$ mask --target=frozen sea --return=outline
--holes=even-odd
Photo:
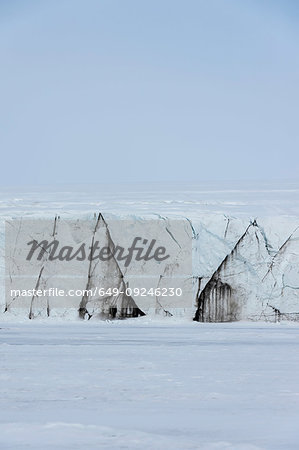
[[[0,399],[0,450],[51,449],[133,449],[278,450],[298,450],[299,444],[299,323],[239,323],[205,324],[180,322],[171,318],[163,322],[143,318],[122,321],[92,322],[35,321],[14,323],[0,322]]]

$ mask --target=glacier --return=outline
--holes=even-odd
[[[0,304],[2,318],[20,316],[31,318],[43,317],[86,318],[116,318],[133,317],[142,315],[163,317],[176,316],[201,322],[223,322],[245,320],[261,320],[274,321],[299,319],[299,184],[294,182],[280,184],[268,183],[253,186],[241,183],[233,185],[209,184],[190,184],[180,187],[173,185],[149,187],[142,185],[138,188],[129,185],[108,187],[98,185],[91,187],[74,186],[52,189],[45,187],[42,192],[35,190],[19,191],[15,188],[1,193],[1,280],[2,286]],[[175,220],[184,221],[192,242],[192,266],[190,277],[186,276],[184,282],[191,282],[183,305],[178,305],[170,298],[157,297],[153,299],[122,295],[111,303],[110,298],[101,303],[98,298],[69,301],[65,307],[61,307],[56,298],[32,299],[21,308],[14,308],[4,295],[5,273],[5,224],[13,219],[20,222],[30,219],[48,219],[55,224],[59,219],[62,223],[73,218],[82,224],[81,231],[91,238],[95,223],[101,215],[104,221],[106,237],[112,244],[114,239],[112,222],[129,220],[135,222],[157,220],[165,232],[169,232],[169,225]],[[115,286],[145,282],[144,274],[135,272],[135,279],[120,263],[108,268],[115,273]],[[90,278],[90,270],[86,262],[78,286],[103,283],[106,274],[93,270],[94,277]],[[164,277],[166,268],[161,266],[161,273],[155,273],[154,280],[156,287],[169,286],[177,276],[174,267],[167,268],[168,277]],[[48,274],[47,263],[38,281],[46,288],[52,286],[54,273]],[[170,234],[181,249],[184,245],[174,229]],[[36,273],[36,282],[40,274]],[[17,249],[11,248],[12,254]]]

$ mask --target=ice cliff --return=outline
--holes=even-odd
[[[83,319],[136,317],[141,315],[179,316],[204,322],[212,322],[246,320],[299,320],[299,216],[296,209],[287,214],[272,208],[273,214],[253,214],[254,208],[249,212],[238,212],[233,203],[226,205],[224,201],[216,208],[197,204],[191,199],[192,208],[188,207],[187,193],[181,203],[178,198],[173,210],[168,199],[148,202],[148,197],[139,208],[136,202],[119,209],[115,205],[109,209],[104,203],[99,215],[101,205],[89,204],[86,212],[82,212],[80,206],[72,210],[64,208],[59,217],[54,214],[53,202],[47,211],[36,211],[31,204],[27,211],[21,208],[14,215],[9,207],[2,216],[1,243],[1,274],[2,286],[0,304],[2,315],[21,315],[28,318],[47,317],[77,317]],[[15,307],[19,300],[10,301],[4,293],[4,266],[8,251],[5,247],[4,221],[17,217],[20,222],[27,216],[37,219],[43,217],[51,219],[53,228],[47,232],[58,237],[62,229],[58,222],[65,224],[70,217],[76,220],[81,233],[90,243],[97,235],[113,248],[118,230],[111,225],[111,220],[130,220],[139,224],[142,220],[154,219],[160,222],[161,234],[165,233],[177,255],[181,255],[186,245],[181,235],[171,223],[174,218],[183,221],[186,232],[192,243],[192,271],[185,270],[180,283],[186,284],[186,297],[183,303],[169,297],[138,297],[124,294],[114,297],[68,298],[63,308],[57,298],[31,298]],[[137,273],[126,269],[122,263],[112,261],[101,267],[94,263],[86,261],[77,272],[76,287],[90,288],[104,284],[109,273],[109,287],[113,278],[113,285],[123,291],[126,286],[140,286],[149,283],[145,266]],[[49,264],[45,255],[40,262],[39,271],[35,275],[34,287],[53,288],[59,268]],[[155,287],[167,287],[178,282],[180,277],[175,264],[161,264],[160,271],[152,273],[151,280]],[[11,279],[19,277],[22,271],[21,267],[14,266]],[[19,251],[17,242],[9,250],[10,258]],[[78,242],[83,237],[73,231],[70,235],[73,241]],[[73,284],[75,280],[66,279],[65,287]],[[6,276],[6,283],[10,284],[10,278]],[[255,209],[261,213],[261,206]],[[64,233],[68,233],[64,225]]]

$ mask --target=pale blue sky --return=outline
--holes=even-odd
[[[131,181],[156,181],[249,180],[299,178],[299,1],[271,0],[97,0],[0,1],[0,115],[1,185]]]

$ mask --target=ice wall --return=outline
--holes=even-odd
[[[241,218],[219,214],[202,214],[197,218],[184,218],[192,239],[192,292],[183,306],[170,297],[141,298],[124,295],[113,298],[94,298],[68,299],[67,306],[61,307],[56,298],[29,298],[22,308],[14,308],[18,299],[8,300],[2,292],[1,301],[1,314],[20,314],[31,319],[39,317],[71,316],[83,319],[136,317],[142,315],[179,316],[205,322],[233,321],[238,320],[299,320],[299,224],[296,217],[269,217],[262,220]],[[132,275],[113,260],[106,267],[101,269],[86,262],[82,269],[82,278],[78,286],[90,288],[103,284],[103,280],[107,279],[105,271],[110,274],[109,284],[113,273],[114,287],[123,288],[132,282]],[[77,219],[79,228],[92,240],[99,229],[95,223],[101,218],[100,229],[104,229],[104,238],[113,246],[113,233],[109,231],[109,219],[105,222],[104,215],[95,215],[86,223],[86,216]],[[41,262],[35,286],[46,288],[53,285],[53,265],[49,266],[45,258]],[[176,275],[173,267],[167,267],[167,278],[165,265],[155,276],[155,287],[171,286]],[[171,239],[175,245],[180,245],[180,239],[174,228],[171,233]],[[161,225],[169,235],[169,220],[160,216]],[[4,242],[2,233],[2,279],[3,269]],[[12,254],[17,251],[17,243],[15,248],[11,249]],[[145,280],[144,275],[140,273],[140,280]],[[133,219],[140,222],[141,216]],[[53,225],[57,220],[53,216]]]
[[[80,222],[88,220],[91,225],[84,230],[90,241],[94,231],[94,219],[101,211],[107,223],[112,216],[121,220],[128,218],[138,221],[142,219],[160,219],[166,233],[169,219],[178,218],[185,221],[192,238],[192,293],[184,306],[176,304],[171,298],[118,298],[116,307],[108,301],[102,309],[104,317],[124,317],[138,315],[140,311],[148,316],[182,316],[189,320],[210,321],[249,320],[299,320],[299,184],[295,181],[287,183],[258,183],[246,185],[241,183],[195,184],[183,186],[116,186],[71,186],[62,191],[45,188],[41,194],[39,190],[22,191],[10,190],[0,192],[0,280],[2,284],[0,299],[0,309],[3,318],[13,314],[4,292],[4,220],[15,218],[47,218],[53,221],[58,213],[62,219],[74,218]],[[64,310],[54,298],[40,302],[36,299],[30,299],[24,311],[18,310],[14,312],[25,317],[38,317],[81,317],[94,319],[99,311],[96,298],[86,303],[82,298],[73,305],[70,301]],[[155,287],[169,285],[174,268],[168,268],[168,279],[164,267],[155,276]],[[125,284],[133,282],[130,273],[120,266],[113,269],[117,279]],[[82,285],[86,288],[89,269],[87,263],[82,270]],[[90,282],[96,286],[100,274],[95,274]],[[176,231],[172,230],[174,239],[181,243]],[[42,275],[45,276],[49,268],[45,268]]]

